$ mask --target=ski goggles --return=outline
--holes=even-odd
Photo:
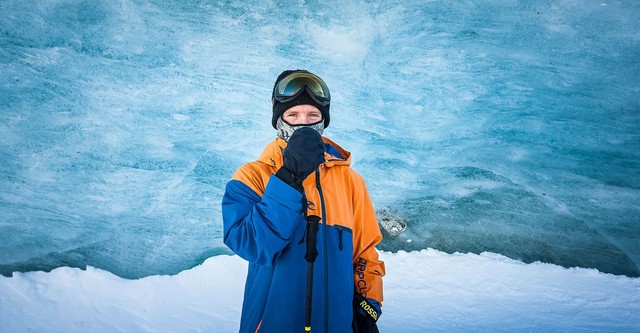
[[[288,75],[278,82],[274,89],[273,98],[274,102],[286,103],[296,98],[302,91],[306,90],[314,101],[315,101],[322,106],[328,106],[330,102],[330,95],[329,88],[321,78],[311,73],[305,72],[296,72]]]

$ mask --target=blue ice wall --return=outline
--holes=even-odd
[[[431,247],[450,252],[493,251],[518,259],[594,268],[616,274],[640,276],[640,3],[635,1],[224,1],[98,1],[64,0],[28,1],[9,0],[0,2],[0,273],[92,265],[128,278],[173,273],[190,268],[215,254],[229,253],[221,240],[220,202],[226,181],[240,164],[254,159],[275,135],[270,123],[270,94],[274,79],[285,68],[306,68],[321,75],[332,89],[332,123],[325,133],[354,153],[354,168],[364,176],[377,209],[390,211],[406,220],[409,228],[399,236],[387,236],[379,248],[394,251]]]

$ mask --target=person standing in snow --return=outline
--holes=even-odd
[[[258,160],[245,164],[237,170],[227,185],[222,202],[225,244],[235,253],[249,262],[248,274],[245,286],[240,332],[300,332],[304,326],[306,331],[339,333],[344,332],[378,332],[376,322],[380,314],[383,297],[382,284],[385,268],[375,248],[382,238],[373,207],[362,177],[350,168],[351,154],[322,134],[330,122],[330,92],[324,81],[316,75],[305,70],[286,70],[278,76],[272,92],[273,126],[277,131],[277,138],[266,146]],[[317,260],[309,259],[309,252],[316,252]],[[311,232],[315,223],[317,235]]]

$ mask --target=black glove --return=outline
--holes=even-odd
[[[277,171],[276,176],[293,187],[301,191],[302,189],[302,182],[322,164],[325,160],[324,156],[325,148],[320,134],[314,129],[307,127],[303,127],[294,131],[288,141],[287,146],[284,150],[283,155],[283,166]]]
[[[379,333],[376,322],[381,312],[379,308],[357,292],[354,293],[353,306],[353,317],[352,328],[355,333]]]

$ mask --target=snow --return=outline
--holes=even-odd
[[[381,332],[474,331],[600,332],[604,331],[627,332],[640,332],[640,279],[601,273],[594,269],[574,268],[569,269],[550,264],[539,263],[527,264],[493,253],[471,254],[448,254],[432,249],[412,252],[381,252],[381,258],[386,263],[385,298],[379,325]],[[0,332],[234,332],[238,330],[244,280],[247,263],[237,256],[220,255],[209,258],[201,265],[174,275],[156,275],[134,280],[120,278],[106,271],[90,267],[85,270],[64,267],[48,272],[14,273],[13,277],[0,277]]]
[[[470,331],[587,331],[640,332],[640,162],[638,132],[640,121],[640,1],[595,2],[568,0],[516,1],[376,1],[354,0],[301,1],[286,4],[276,1],[140,1],[3,0],[0,7],[0,271],[0,332],[237,332],[247,265],[223,244],[220,204],[226,183],[238,166],[254,159],[275,134],[271,127],[270,94],[274,78],[285,68],[306,68],[322,76],[333,92],[331,126],[325,134],[353,153],[353,168],[364,176],[375,208],[396,214],[408,223],[378,245],[387,267],[381,332]]]

